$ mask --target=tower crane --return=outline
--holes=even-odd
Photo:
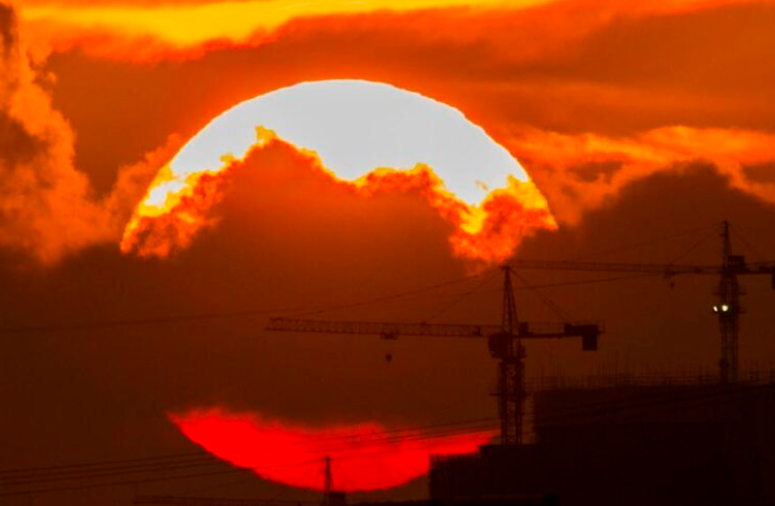
[[[516,259],[509,263],[516,269],[532,269],[578,271],[661,274],[668,278],[679,275],[695,274],[719,276],[718,290],[714,293],[719,297],[717,301],[711,308],[718,319],[721,338],[721,357],[719,361],[719,378],[722,383],[735,383],[738,379],[738,343],[739,321],[742,310],[740,303],[741,290],[738,280],[739,275],[771,275],[773,289],[775,289],[775,262],[766,262],[748,263],[743,255],[732,254],[729,222],[725,220],[722,224],[721,238],[722,242],[722,257],[720,265],[635,264],[631,263],[610,263]]]
[[[502,320],[500,325],[408,323],[382,322],[339,321],[276,318],[271,320],[266,329],[270,331],[368,335],[377,335],[387,339],[394,339],[400,336],[418,336],[476,338],[487,338],[491,357],[498,359],[498,385],[496,393],[501,427],[501,443],[505,445],[516,445],[522,443],[522,430],[526,392],[524,362],[526,355],[522,340],[552,338],[581,338],[583,351],[596,351],[598,336],[603,332],[600,324],[587,322],[552,324],[523,322],[518,320],[512,278],[512,267],[503,266],[504,284],[502,307]]]

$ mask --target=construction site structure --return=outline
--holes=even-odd
[[[738,356],[738,340],[740,316],[743,311],[740,302],[740,297],[743,293],[738,280],[739,275],[771,275],[773,289],[775,289],[775,262],[762,262],[748,263],[743,255],[732,254],[729,221],[723,221],[721,236],[722,242],[722,252],[721,263],[717,265],[636,264],[632,263],[613,263],[516,259],[509,263],[516,269],[529,269],[652,274],[660,274],[667,278],[690,274],[719,276],[718,288],[715,292],[718,298],[711,308],[718,319],[721,338],[721,354],[719,362],[719,379],[721,383],[736,383],[739,375]]]
[[[467,338],[487,338],[491,357],[498,359],[498,386],[496,391],[501,429],[501,444],[506,445],[517,445],[522,443],[526,393],[525,388],[525,351],[523,339],[569,338],[581,338],[583,351],[597,351],[598,336],[604,331],[599,323],[582,322],[578,323],[540,324],[518,321],[511,266],[502,267],[504,276],[502,307],[502,320],[500,325],[470,325],[416,323],[337,321],[277,318],[270,320],[266,330],[273,331],[342,334],[355,334],[378,335],[390,340],[403,336],[458,337]]]
[[[775,385],[772,374],[764,374],[758,382],[741,381],[735,384],[685,382],[681,384],[639,384],[638,378],[613,378],[609,384],[595,387],[569,386],[531,392],[533,441],[520,447],[481,446],[477,453],[432,457],[429,476],[430,498],[445,505],[473,498],[552,496],[563,506],[676,506],[693,505],[716,506],[768,504],[775,502],[775,440],[771,429],[775,421]]]

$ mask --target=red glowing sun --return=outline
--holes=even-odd
[[[231,413],[221,409],[171,414],[170,418],[189,439],[217,457],[239,467],[250,469],[263,478],[290,486],[321,491],[324,485],[323,464],[326,457],[330,457],[335,488],[346,491],[368,491],[388,489],[405,484],[427,473],[431,455],[470,453],[493,438],[494,430],[490,427],[477,426],[465,428],[390,430],[375,422],[312,429],[276,420],[270,420],[255,414]]]

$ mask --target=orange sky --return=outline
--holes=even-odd
[[[460,109],[518,158],[545,197],[559,228],[519,236],[525,257],[667,262],[717,262],[719,251],[716,223],[727,217],[754,248],[736,236],[735,249],[761,261],[775,255],[775,2],[692,0],[629,2],[606,0],[500,1],[312,2],[275,0],[238,2],[93,0],[0,2],[0,318],[10,327],[215,313],[258,308],[305,308],[352,303],[464,277],[476,267],[454,248],[455,222],[444,219],[427,186],[394,184],[396,191],[356,191],[333,180],[314,163],[280,142],[236,166],[206,214],[207,224],[167,258],[148,258],[119,251],[125,227],[156,174],[184,143],[216,115],[242,101],[301,81],[337,78],[370,79],[417,91]],[[377,423],[388,428],[495,416],[495,405],[486,394],[495,370],[483,343],[442,344],[296,336],[281,339],[262,332],[266,316],[257,316],[49,333],[5,334],[0,381],[7,416],[0,417],[0,468],[14,468],[187,452],[192,446],[169,422],[165,414],[219,406],[310,426]],[[574,344],[530,345],[528,377],[559,371],[571,374],[620,369],[714,368],[718,357],[717,324],[708,311],[714,279],[679,280],[673,288],[661,279],[546,291],[575,317],[606,320],[600,353],[581,356]],[[498,285],[483,285],[483,299],[467,297],[481,279],[442,294],[331,314],[343,318],[492,322],[498,319]],[[750,363],[775,363],[769,280],[745,280],[747,313],[742,325],[741,357]],[[34,497],[36,506],[113,504],[132,499],[126,489]],[[553,320],[558,316],[520,291],[520,316]],[[620,248],[696,228],[704,232],[644,249]],[[272,496],[291,493],[270,484],[248,484],[244,495]],[[527,278],[534,283],[564,284],[567,277],[535,273]],[[149,492],[180,494],[184,484],[163,484]],[[416,498],[425,488],[416,483],[400,492]],[[491,226],[496,236],[513,216],[508,214]],[[156,222],[158,234],[179,232]]]
[[[118,196],[141,190],[113,187],[119,167],[135,166],[150,153],[171,149],[170,135],[180,144],[216,114],[244,99],[303,80],[346,77],[380,80],[420,92],[456,106],[508,148],[519,160],[529,156],[534,176],[559,219],[573,222],[623,185],[669,167],[673,162],[700,159],[720,160],[737,187],[768,200],[772,198],[771,182],[752,180],[744,168],[770,163],[768,130],[775,128],[775,107],[770,99],[774,68],[761,63],[775,59],[775,45],[769,43],[774,5],[768,2],[673,1],[626,4],[596,0],[481,2],[414,0],[401,3],[359,2],[294,2],[274,1],[154,3],[26,1],[18,5],[22,47],[28,49],[40,74],[16,94],[28,126],[35,120],[62,137],[55,151],[63,180],[87,174],[98,195],[114,192],[100,231],[78,230],[40,254],[52,259],[73,248],[114,237],[129,210],[116,208]],[[572,167],[587,161],[621,163],[616,145],[631,152],[635,144],[653,156],[624,165],[614,181],[576,181]],[[667,149],[654,133],[678,128],[688,133]],[[85,187],[67,202],[81,202],[80,216],[96,204]],[[708,153],[701,140],[710,135],[721,154]],[[584,188],[572,199],[563,188],[569,185]],[[50,96],[55,101],[49,113],[34,113],[45,108]],[[735,143],[745,137],[745,148]]]
[[[371,14],[416,13],[439,11],[456,11],[465,15],[475,12],[525,12],[559,4],[560,9],[584,7],[602,8],[606,17],[619,15],[641,17],[645,15],[692,12],[699,9],[734,3],[728,0],[684,0],[640,2],[636,5],[621,6],[613,2],[570,2],[558,0],[372,0],[259,0],[172,2],[138,2],[105,1],[65,2],[29,0],[23,2],[23,17],[36,32],[34,36],[44,43],[56,47],[62,44],[88,44],[89,33],[113,40],[121,40],[139,47],[144,44],[166,46],[170,52],[184,51],[209,43],[218,42],[236,46],[259,44],[285,26],[299,19],[330,17],[348,17]]]

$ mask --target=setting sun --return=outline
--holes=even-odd
[[[525,171],[509,152],[455,108],[426,97],[385,84],[355,80],[333,80],[305,83],[278,90],[239,104],[214,119],[189,141],[161,171],[126,229],[123,246],[124,251],[136,249],[142,254],[165,254],[181,244],[144,247],[138,237],[143,221],[175,217],[176,237],[189,238],[203,223],[208,209],[222,190],[208,190],[206,199],[191,198],[202,193],[196,189],[214,182],[213,176],[221,176],[253,150],[259,150],[276,140],[287,143],[316,160],[338,181],[348,183],[367,196],[386,186],[406,189],[426,184],[426,197],[460,232],[451,239],[458,253],[477,259],[497,260],[511,253],[519,238],[531,229],[552,228],[554,223],[543,197],[530,181]],[[491,237],[487,230],[504,227],[492,225],[492,219],[504,205],[510,207],[512,225]]]
[[[775,0],[0,0],[0,330],[6,359],[0,367],[0,506],[600,506],[775,505],[775,325],[772,321],[775,272]]]

